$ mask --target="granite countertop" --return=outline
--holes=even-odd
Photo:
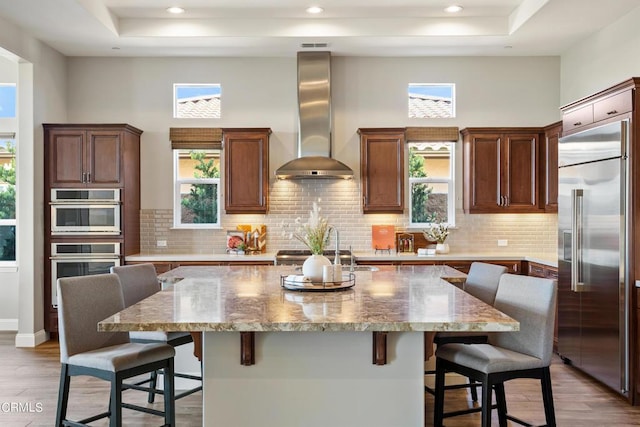
[[[557,254],[513,254],[482,252],[453,252],[446,254],[419,256],[413,253],[405,254],[393,251],[389,254],[385,253],[376,253],[372,251],[355,251],[354,256],[357,263],[364,264],[371,261],[417,261],[421,260],[450,261],[458,260],[463,261],[502,260],[511,260],[518,259],[535,262],[552,267],[557,267]],[[193,261],[230,262],[274,261],[276,253],[271,251],[266,253],[246,255],[216,254],[139,254],[126,256],[126,261],[133,262]]]
[[[242,255],[223,253],[214,253],[208,254],[198,253],[180,254],[174,253],[152,254],[138,254],[126,256],[124,260],[132,262],[163,262],[198,261],[208,261],[215,262],[219,261],[223,262],[230,261],[240,262],[263,261],[274,261],[276,252],[265,252],[267,253],[248,254]]]
[[[445,281],[440,277],[461,275],[456,270],[446,266],[380,266],[377,271],[355,271],[355,286],[345,290],[329,292],[307,292],[286,290],[281,285],[281,277],[297,273],[292,266],[213,266],[209,267],[182,267],[172,271],[172,277],[181,276],[185,278],[144,300],[100,322],[98,328],[102,331],[294,331],[501,331],[519,330],[519,323],[507,316]]]
[[[371,252],[353,252],[358,262],[365,263],[368,261],[389,261],[416,260],[455,261],[472,261],[493,260],[497,261],[504,260],[518,260],[535,262],[552,267],[557,267],[557,255],[544,253],[524,254],[515,253],[507,254],[503,253],[481,252],[457,252],[453,251],[447,254],[427,255],[418,255],[414,253],[395,253],[395,250],[388,253],[369,251]]]

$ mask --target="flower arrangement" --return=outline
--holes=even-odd
[[[449,228],[448,224],[444,223],[439,223],[434,225],[428,230],[423,230],[423,234],[426,239],[433,242],[434,241],[440,244],[445,242],[449,234]]]
[[[321,208],[319,207],[317,202],[314,202],[307,224],[301,224],[301,219],[299,216],[295,221],[297,229],[290,236],[295,238],[305,244],[310,250],[312,254],[317,255],[323,254],[324,248],[329,242],[331,227],[328,223],[327,219],[322,217],[320,213]]]

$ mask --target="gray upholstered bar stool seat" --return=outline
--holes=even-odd
[[[126,385],[123,380],[162,369],[169,373],[173,373],[174,348],[166,344],[146,344],[129,342],[128,332],[98,332],[97,323],[125,308],[121,285],[116,274],[94,275],[57,279],[58,317],[61,365],[60,385],[55,426],[80,426],[109,416],[111,427],[121,426],[127,424],[122,422],[122,408],[132,409],[164,417],[164,426],[175,426],[175,406],[173,377],[169,374],[170,380],[165,382],[163,391],[157,392],[164,395],[164,411],[157,410],[122,402],[122,391],[130,388],[141,389],[148,393],[148,388]],[[88,375],[112,382],[108,411],[79,421],[67,420],[67,411],[71,376]]]
[[[507,272],[507,268],[503,266],[480,262],[473,262],[470,267],[463,289],[470,294],[488,304],[493,305],[501,276]],[[464,343],[468,344],[479,343],[486,343],[488,338],[486,333],[480,332],[467,332],[463,333],[457,332],[439,332],[434,335],[433,342],[438,346],[448,343]],[[451,389],[470,387],[473,402],[478,400],[476,388],[480,385],[471,381],[467,384],[462,384],[446,386]],[[434,394],[434,389],[425,384],[425,391]],[[435,370],[425,371],[425,374],[435,374]],[[480,409],[473,409],[465,412],[476,412]]]
[[[122,285],[125,305],[128,307],[158,292],[161,288],[154,265],[150,263],[139,264],[111,267],[111,272],[117,274]],[[133,331],[128,334],[132,342],[147,343],[165,343],[175,347],[193,342],[192,335],[188,332],[144,331]],[[174,376],[200,382],[196,386],[183,391],[174,397],[178,399],[202,390],[202,375],[192,375],[174,372]],[[150,379],[137,383],[140,385],[148,382],[152,388],[156,388],[158,372],[153,372]],[[150,391],[148,402],[153,403],[155,394]]]
[[[507,426],[507,419],[523,425],[530,425],[508,414],[505,395],[504,382],[516,378],[532,378],[541,380],[544,409],[547,426],[556,426],[549,366],[551,362],[557,288],[555,281],[540,278],[508,274],[504,274],[501,278],[495,300],[494,307],[520,322],[520,331],[491,333],[487,344],[470,344],[450,343],[439,346],[436,351],[436,386],[434,416],[434,426],[441,427],[444,416],[444,378],[446,372],[455,372],[482,383],[482,427],[491,426],[492,390],[495,390],[498,411],[501,426]]]

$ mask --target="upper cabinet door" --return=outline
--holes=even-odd
[[[96,131],[92,130],[87,132],[87,136],[86,140],[88,145],[86,161],[88,165],[86,171],[88,184],[100,186],[118,186],[121,182],[121,147],[122,141],[121,132],[117,130],[113,130]]]
[[[361,177],[363,200],[363,213],[402,213],[404,209],[404,167],[405,129],[401,128],[383,129],[359,129],[361,140]]]
[[[539,204],[539,146],[540,130],[532,128],[470,128],[462,130],[464,149],[463,159],[464,167],[464,208],[467,213],[541,212]]]
[[[464,172],[464,199],[465,211],[474,212],[494,211],[500,202],[501,188],[501,180],[500,175],[502,166],[501,162],[502,148],[502,135],[489,133],[485,134],[469,135],[464,144],[465,167]]]
[[[544,139],[541,148],[541,169],[540,167],[541,178],[540,183],[541,199],[545,212],[553,213],[557,212],[558,206],[558,143],[561,136],[563,125],[561,121],[548,126],[544,130]]]
[[[49,179],[51,187],[83,187],[86,185],[85,180],[85,146],[86,132],[74,129],[45,129],[45,141],[48,146],[47,152],[49,173]]]
[[[268,181],[269,159],[268,153],[270,129],[264,128],[256,129],[223,129],[225,168],[225,213],[268,213]]]

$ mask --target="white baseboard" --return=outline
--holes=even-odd
[[[18,329],[18,319],[0,319],[0,331],[17,331]]]
[[[43,329],[32,334],[23,334],[17,333],[15,340],[15,347],[34,347],[45,342],[49,340],[49,333]]]

